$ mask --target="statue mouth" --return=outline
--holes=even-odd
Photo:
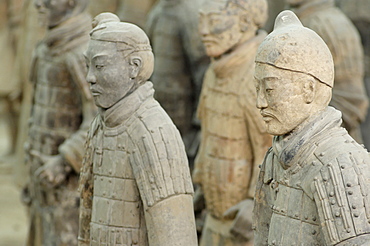
[[[101,92],[97,90],[91,89],[91,93],[93,96],[97,96],[101,94]]]
[[[272,119],[276,118],[274,115],[265,111],[261,111],[260,113],[262,116],[264,121],[267,122],[271,121]]]

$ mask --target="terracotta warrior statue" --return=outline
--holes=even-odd
[[[322,37],[328,46],[333,56],[335,69],[335,85],[333,89],[333,96],[330,105],[340,110],[343,114],[343,125],[354,139],[358,142],[363,143],[360,128],[360,123],[364,121],[367,113],[368,101],[364,84],[364,63],[363,50],[359,33],[349,19],[345,16],[341,10],[334,6],[334,0],[286,0],[292,8],[304,25],[313,30]]]
[[[82,52],[86,49],[89,38],[88,34],[91,27],[91,19],[84,11],[88,2],[87,0],[66,0],[54,1],[36,0],[35,4],[46,23],[48,27],[45,39],[35,48],[31,72],[31,78],[34,88],[33,102],[30,122],[29,137],[26,144],[27,156],[27,162],[30,172],[30,181],[24,193],[29,195],[30,207],[30,227],[28,245],[32,246],[37,245],[77,245],[78,218],[79,212],[78,176],[81,166],[88,127],[96,112],[94,104],[85,78],[86,68]]]
[[[259,170],[258,166],[262,161],[265,153],[271,145],[271,138],[267,133],[264,125],[255,106],[256,93],[254,87],[253,77],[254,69],[254,59],[258,46],[267,34],[259,28],[264,25],[267,18],[267,2],[263,0],[206,0],[200,10],[200,21],[199,28],[207,54],[212,58],[211,64],[205,76],[198,109],[198,116],[201,121],[201,127],[202,131],[200,148],[195,163],[193,181],[201,187],[197,192],[195,204],[199,196],[203,192],[208,213],[203,230],[201,245],[205,246],[220,245],[252,245],[252,239],[253,233],[251,227],[254,189]],[[246,210],[239,210],[242,206]]]
[[[147,81],[153,72],[154,58],[148,38],[142,29],[133,24],[121,22],[115,14],[103,13],[94,18],[93,24],[94,28],[90,33],[90,42],[85,54],[88,67],[87,80],[99,112],[93,121],[88,133],[87,148],[80,181],[81,200],[79,245],[118,245],[163,246],[196,246],[197,242],[192,200],[193,189],[186,154],[180,134],[167,114],[153,97],[154,91],[152,82]]]
[[[329,49],[321,37],[313,31],[303,26],[292,11],[283,11],[278,15],[273,32],[267,36],[257,51],[255,75],[257,94],[257,106],[266,124],[268,133],[274,135],[272,148],[268,151],[261,168],[256,190],[254,211],[255,245],[367,245],[370,241],[370,159],[367,150],[361,146],[341,127],[342,123],[341,112],[328,105],[331,99],[334,77],[334,63]]]
[[[146,30],[151,41],[156,59],[152,80],[156,91],[155,96],[174,122],[181,134],[189,157],[190,164],[192,165],[199,145],[199,124],[194,120],[204,74],[209,64],[209,59],[206,54],[198,31],[198,12],[201,1],[197,0],[160,0],[150,12],[148,18]]]

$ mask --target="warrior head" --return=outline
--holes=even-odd
[[[257,30],[263,26],[267,19],[268,9],[266,0],[205,0],[199,12],[200,13],[199,30],[208,56],[213,57],[218,57],[250,39],[256,35]]]
[[[332,56],[328,47],[318,34],[311,30],[303,26],[295,14],[290,11],[283,11],[277,16],[273,32],[267,36],[258,49],[255,62],[256,62],[255,77],[257,93],[257,106],[260,110],[267,127],[268,134],[277,135],[283,135],[288,134],[304,123],[313,115],[326,108],[331,99],[331,90],[333,86],[334,78],[334,68]]]
[[[121,22],[116,15],[109,13],[101,13],[93,19],[93,29],[90,33],[90,40],[88,48],[84,55],[85,55],[88,68],[87,81],[90,85],[91,91],[97,106],[105,109],[109,108],[123,98],[135,91],[139,86],[147,81],[153,72],[154,62],[154,58],[148,37],[143,30],[133,24]]]
[[[89,0],[34,0],[34,4],[38,11],[41,24],[46,26],[50,29],[79,14],[83,12],[87,7]]]

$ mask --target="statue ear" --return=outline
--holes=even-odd
[[[298,83],[302,83],[303,85],[302,91],[305,102],[308,104],[312,103],[315,97],[315,93],[316,83],[315,79],[311,78],[301,78],[303,79],[299,79]]]
[[[129,61],[130,67],[129,71],[130,73],[130,79],[136,79],[142,67],[142,58],[138,56],[131,56]]]

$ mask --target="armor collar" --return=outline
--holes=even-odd
[[[283,168],[287,169],[297,163],[297,159],[304,160],[314,151],[315,145],[334,133],[343,134],[347,133],[344,129],[340,127],[342,123],[341,112],[331,107],[327,107],[326,109],[314,116],[301,128],[287,136],[275,136],[273,140],[273,151]]]
[[[218,59],[212,59],[212,67],[214,71],[217,78],[224,78],[231,77],[235,76],[235,70],[240,70],[240,66],[245,64],[248,60],[254,59],[255,53],[258,47],[266,36],[266,32],[263,30],[259,30],[256,36],[252,38],[244,43],[240,45],[230,52],[223,55]]]
[[[321,10],[329,8],[334,7],[334,1],[332,0],[319,0],[321,1],[310,2],[302,5],[302,6],[295,8],[292,9],[296,14],[299,18],[302,18],[313,13],[317,11],[321,11]]]
[[[148,81],[140,86],[132,93],[126,97],[122,99],[110,108],[103,112],[101,112],[101,116],[104,127],[113,128],[120,125],[124,122],[137,111],[142,104],[148,99],[153,98],[154,93],[153,84]]]

